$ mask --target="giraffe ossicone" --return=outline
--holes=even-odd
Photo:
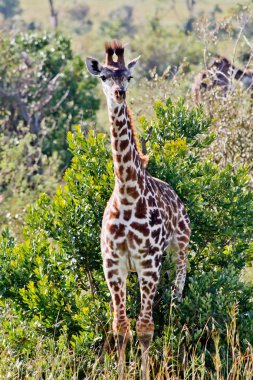
[[[107,99],[110,125],[111,144],[114,164],[115,184],[113,192],[104,212],[101,235],[101,246],[105,276],[112,298],[114,315],[113,324],[113,330],[118,352],[118,367],[119,379],[124,379],[125,352],[130,333],[129,321],[126,314],[126,280],[128,273],[132,271],[137,272],[141,294],[141,310],[136,324],[136,328],[142,351],[142,379],[148,379],[148,349],[153,338],[154,326],[152,315],[152,309],[157,286],[159,280],[162,256],[165,251],[172,248],[174,253],[176,266],[175,293],[180,300],[185,282],[188,248],[190,233],[190,221],[183,204],[175,192],[168,184],[149,175],[146,169],[147,157],[142,155],[138,148],[133,123],[126,102],[126,91],[133,74],[133,70],[138,61],[139,57],[126,64],[124,60],[124,47],[118,40],[105,45],[106,58],[104,65],[94,58],[89,57],[85,60],[90,73],[101,78],[102,86]],[[118,60],[113,60],[115,54]]]

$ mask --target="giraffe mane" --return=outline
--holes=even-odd
[[[136,134],[136,130],[134,125],[133,120],[131,113],[129,109],[129,107],[127,107],[127,112],[129,117],[130,123],[130,124],[132,131],[134,142],[135,145],[142,163],[144,168],[146,168],[148,164],[149,158],[149,156],[148,155],[144,155],[141,150],[139,146],[139,145]]]

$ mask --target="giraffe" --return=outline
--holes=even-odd
[[[194,82],[193,86],[193,90],[196,103],[200,103],[201,101],[203,91],[209,91],[218,86],[221,90],[222,96],[225,96],[229,91],[233,91],[234,85],[233,81],[235,79],[242,83],[245,89],[251,91],[251,97],[253,100],[253,72],[246,70],[242,70],[234,66],[227,58],[217,55],[212,62],[208,65],[206,70],[204,70],[197,75]]]
[[[190,235],[190,225],[189,218],[181,201],[175,192],[168,184],[149,175],[146,169],[148,158],[139,151],[132,118],[126,103],[126,91],[133,74],[133,70],[138,61],[139,57],[125,64],[124,55],[124,47],[120,41],[105,44],[106,57],[104,65],[93,57],[87,57],[86,62],[88,70],[92,75],[96,75],[100,78],[107,101],[110,125],[111,145],[114,165],[115,183],[113,192],[104,212],[101,235],[101,247],[104,273],[112,299],[114,316],[113,321],[113,331],[117,345],[118,361],[118,379],[124,379],[126,346],[130,336],[130,327],[126,312],[126,279],[129,272],[137,272],[141,295],[141,308],[136,324],[136,330],[141,348],[142,380],[148,379],[148,349],[153,338],[154,326],[152,315],[152,309],[160,272],[162,257],[163,253],[169,248],[173,249],[176,266],[175,295],[180,301],[185,282],[188,247]],[[118,59],[114,61],[114,53]]]

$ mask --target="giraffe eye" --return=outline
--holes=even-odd
[[[106,77],[107,76],[103,75],[99,77],[103,80],[101,81],[104,81],[106,80]]]

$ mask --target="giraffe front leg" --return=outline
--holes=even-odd
[[[113,332],[117,349],[118,359],[118,379],[123,380],[125,371],[125,354],[127,343],[129,339],[130,335],[130,326],[129,321],[126,315],[126,282],[127,272],[113,266],[113,267],[109,266],[116,260],[114,260],[107,258],[105,261],[104,270],[107,283],[111,294],[113,306]]]
[[[156,293],[157,286],[159,278],[159,268],[156,270],[146,270],[139,274],[140,287],[141,295],[141,310],[136,324],[136,328],[137,334],[141,347],[142,357],[141,355],[142,379],[144,380],[148,380],[149,378],[148,364],[149,360],[148,353],[149,347],[152,341],[154,332],[154,326],[152,312],[154,298]]]

